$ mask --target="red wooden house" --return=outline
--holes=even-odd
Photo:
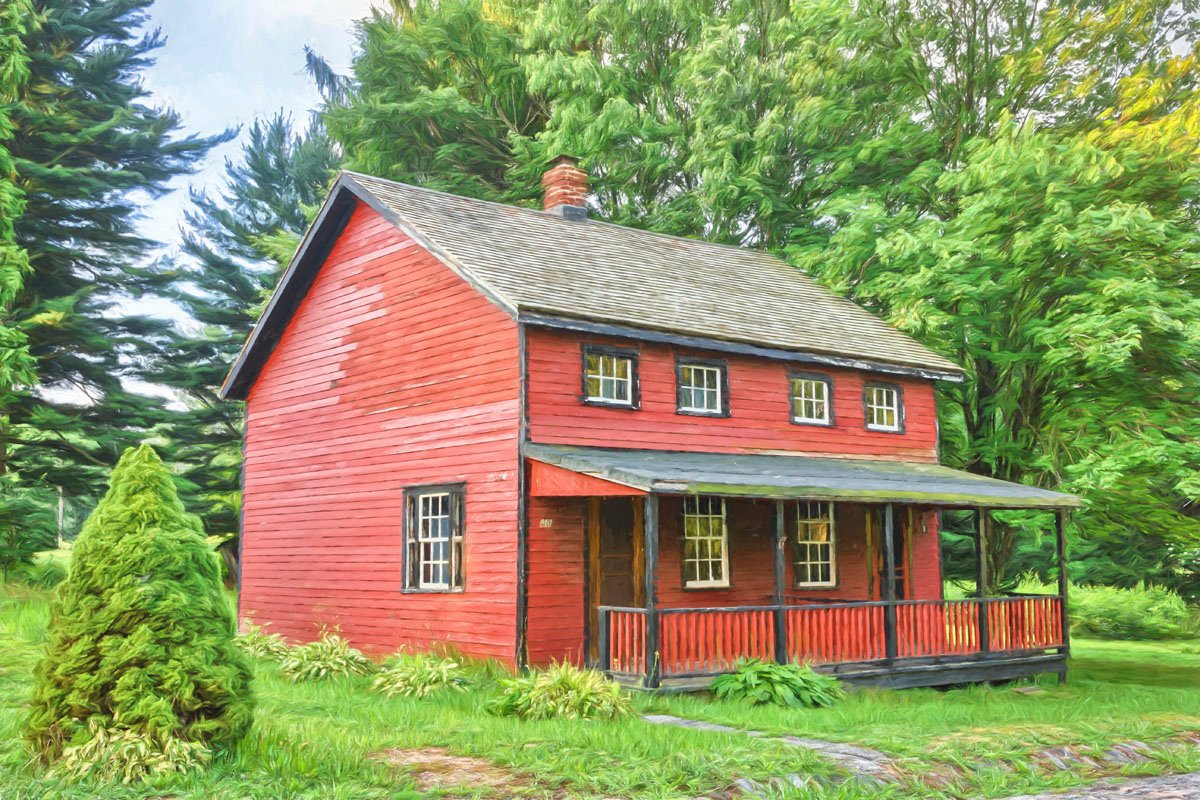
[[[563,660],[588,663],[651,686],[712,675],[744,655],[812,662],[851,679],[898,685],[949,683],[1066,671],[1065,595],[943,600],[937,526],[941,509],[978,509],[979,537],[988,536],[988,508],[1057,509],[1061,560],[1061,511],[1077,503],[1072,497],[938,466],[934,382],[962,380],[960,369],[767,253],[641,231],[587,218],[587,174],[564,157],[547,173],[544,211],[481,202],[351,173],[342,173],[222,389],[226,396],[247,401],[240,613],[298,640],[312,638],[320,625],[338,626],[357,645],[378,652],[443,643],[517,666]]]

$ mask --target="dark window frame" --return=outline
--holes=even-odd
[[[402,592],[408,594],[448,594],[466,592],[465,546],[466,542],[465,519],[466,483],[427,484],[404,487],[403,492],[402,549]],[[421,566],[416,518],[419,498],[424,495],[447,493],[450,497],[451,528],[450,537],[450,586],[445,588],[435,587],[421,587],[418,572]],[[455,539],[459,540],[457,549]]]
[[[676,405],[676,413],[680,415],[721,418],[730,416],[730,405],[728,364],[724,360],[689,357],[677,355],[675,359]],[[712,411],[689,409],[683,409],[683,386],[682,379],[684,367],[699,367],[717,369],[719,374],[720,408]]]
[[[841,526],[841,503],[832,500],[818,499],[802,499],[794,502],[788,526],[791,530],[786,530],[790,544],[791,557],[789,563],[791,574],[791,590],[798,592],[817,592],[837,590],[841,587],[841,569],[842,563],[839,530]],[[831,570],[831,583],[815,584],[800,584],[798,580],[799,573],[797,568],[800,552],[799,503],[828,503],[831,509],[831,521],[833,526],[831,555],[832,559]]]
[[[903,387],[896,383],[881,381],[868,381],[864,383],[862,394],[862,404],[864,419],[864,428],[873,432],[891,434],[905,434],[906,427],[905,401]],[[895,391],[897,406],[897,428],[889,428],[872,425],[870,421],[870,410],[868,400],[868,394],[871,388],[888,389]]]
[[[788,418],[792,424],[802,426],[825,427],[836,427],[836,413],[834,405],[834,384],[833,377],[824,373],[808,371],[789,370],[788,375]],[[828,415],[828,421],[813,421],[797,419],[795,415],[795,388],[793,382],[797,380],[809,380],[823,382],[826,386],[826,403]]]
[[[580,402],[590,406],[613,409],[640,410],[640,379],[639,360],[640,354],[638,350],[597,344],[583,343],[581,347],[580,368]],[[587,387],[587,359],[589,355],[610,356],[630,359],[630,395],[629,402],[616,402],[593,398],[589,395]]]
[[[680,576],[680,590],[686,592],[700,592],[727,591],[735,588],[732,573],[733,562],[731,544],[733,539],[729,511],[729,498],[719,495],[683,495],[679,506],[679,529],[678,533],[680,560],[679,564]],[[724,539],[723,543],[724,553],[723,566],[725,570],[724,584],[716,585],[690,585],[687,576],[686,529],[687,501],[691,497],[705,497],[721,500],[724,519]]]

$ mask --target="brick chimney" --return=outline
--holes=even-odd
[[[567,155],[560,155],[552,159],[549,169],[543,174],[542,183],[544,191],[543,207],[546,212],[557,214],[569,219],[586,219],[586,199],[589,189],[589,174],[578,166],[579,158]]]

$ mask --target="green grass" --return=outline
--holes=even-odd
[[[496,691],[493,685],[419,699],[387,698],[369,691],[369,676],[292,685],[269,662],[258,663],[256,686],[258,705],[255,728],[237,752],[205,772],[168,787],[59,786],[40,778],[19,738],[20,721],[49,612],[45,591],[0,587],[0,794],[7,800],[110,798],[329,798],[333,800],[434,797],[420,794],[408,773],[370,757],[389,748],[445,747],[454,753],[485,759],[528,778],[530,797],[686,798],[725,789],[738,777],[761,779],[792,773],[832,774],[832,766],[809,753],[770,740],[649,725],[636,717],[613,721],[528,721],[492,716],[482,706]],[[915,771],[949,763],[992,763],[1003,757],[1018,763],[1029,752],[1050,745],[1098,746],[1131,738],[1154,742],[1200,726],[1200,654],[1186,652],[1190,644],[1079,642],[1068,687],[1044,684],[1042,693],[1026,696],[1007,687],[938,691],[856,691],[834,709],[796,710],[756,707],[692,696],[636,697],[639,710],[654,710],[756,730],[862,743],[902,758]],[[971,796],[1001,797],[1045,785],[1067,785],[1088,779],[1080,774],[1047,775],[1018,768],[1014,773],[984,769],[971,777]],[[903,786],[883,792],[849,787],[786,796],[837,799],[954,797],[966,792],[935,795],[929,790]],[[1200,755],[1165,755],[1140,771],[1200,769]],[[470,787],[452,796],[472,797]]]

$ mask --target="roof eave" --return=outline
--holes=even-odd
[[[586,318],[571,318],[522,307],[517,318],[527,325],[660,343],[680,345],[702,349],[768,358],[777,360],[861,370],[931,380],[960,383],[966,379],[963,372],[906,364],[765,346],[744,342],[681,333],[674,331],[630,326]]]

